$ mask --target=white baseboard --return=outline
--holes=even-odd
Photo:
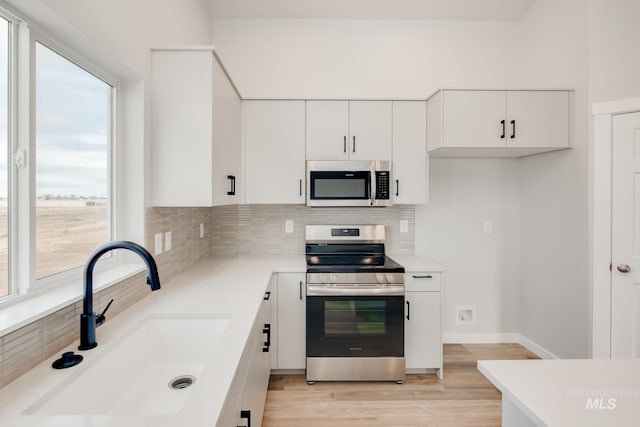
[[[444,344],[482,344],[517,343],[538,356],[543,359],[558,359],[560,358],[543,347],[526,337],[518,333],[444,333],[442,337]]]
[[[448,344],[460,344],[483,343],[489,344],[504,343],[518,343],[519,335],[518,333],[443,333],[443,343]]]
[[[560,359],[559,357],[538,344],[526,337],[518,333],[519,337],[518,343],[542,359]]]

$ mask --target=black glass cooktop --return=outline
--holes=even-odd
[[[373,273],[382,272],[393,272],[404,273],[404,268],[392,259],[385,255],[384,248],[384,244],[306,244],[307,273],[346,273],[369,272]]]

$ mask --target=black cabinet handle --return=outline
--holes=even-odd
[[[343,138],[343,152],[346,153],[347,151],[347,139],[346,134]]]
[[[299,182],[299,195],[302,196],[302,179],[300,179]]]
[[[354,154],[356,151],[356,138],[357,137],[353,136],[353,141],[352,150]]]
[[[500,138],[503,139],[505,138],[506,134],[506,122],[505,120],[501,120],[502,130],[502,134]]]
[[[407,309],[407,314],[406,319],[409,320],[410,320],[410,301],[406,301]]]
[[[413,278],[418,279],[430,279],[434,277],[431,275],[412,275]]]
[[[270,299],[271,291],[267,291],[265,294],[265,295],[263,299],[266,301],[268,301]]]
[[[266,336],[266,340],[263,345],[262,351],[265,352],[269,352],[271,343],[271,325],[269,324],[264,324],[264,328],[262,329],[262,333],[267,335]]]
[[[246,427],[247,427],[251,427],[251,411],[249,410],[241,410],[240,415],[241,413],[240,418],[243,419],[247,419],[247,423]],[[236,426],[239,427],[244,427],[246,426]]]
[[[510,138],[513,139],[516,137],[516,124],[515,120],[511,120],[512,130],[512,134]]]
[[[303,282],[301,281],[299,281],[299,299],[302,300],[303,298]]]
[[[231,180],[230,181],[230,191],[227,192],[227,195],[234,196],[236,193],[236,177],[232,175],[227,175],[227,179]]]
[[[396,181],[396,191],[395,196],[399,196],[399,181],[398,179],[394,180]]]

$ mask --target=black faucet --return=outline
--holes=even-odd
[[[160,282],[157,267],[155,261],[149,252],[143,247],[133,242],[127,241],[115,241],[106,244],[98,248],[89,258],[84,270],[84,286],[83,309],[80,321],[80,341],[79,350],[88,350],[97,347],[95,328],[105,322],[105,313],[113,301],[112,299],[103,312],[97,316],[93,311],[93,285],[92,281],[93,271],[96,263],[101,256],[110,251],[116,249],[125,249],[133,251],[141,257],[146,264],[148,271],[147,282],[150,286],[152,291],[160,289]]]

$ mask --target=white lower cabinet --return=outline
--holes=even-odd
[[[407,272],[405,276],[406,293],[405,298],[406,303],[405,310],[405,348],[406,368],[408,373],[423,373],[434,369],[439,378],[443,377],[441,326],[441,272]]]
[[[215,427],[250,427],[261,426],[270,374],[270,351],[272,347],[271,332],[271,304],[272,298],[269,293],[272,290],[268,288],[259,312],[254,322],[252,332],[248,340],[228,395],[228,400],[225,404],[225,409],[229,405],[230,411],[224,410]]]
[[[278,327],[277,338],[277,363],[275,368],[272,363],[272,368],[280,370],[297,370],[306,369],[306,273],[279,273],[277,281],[277,323]]]

